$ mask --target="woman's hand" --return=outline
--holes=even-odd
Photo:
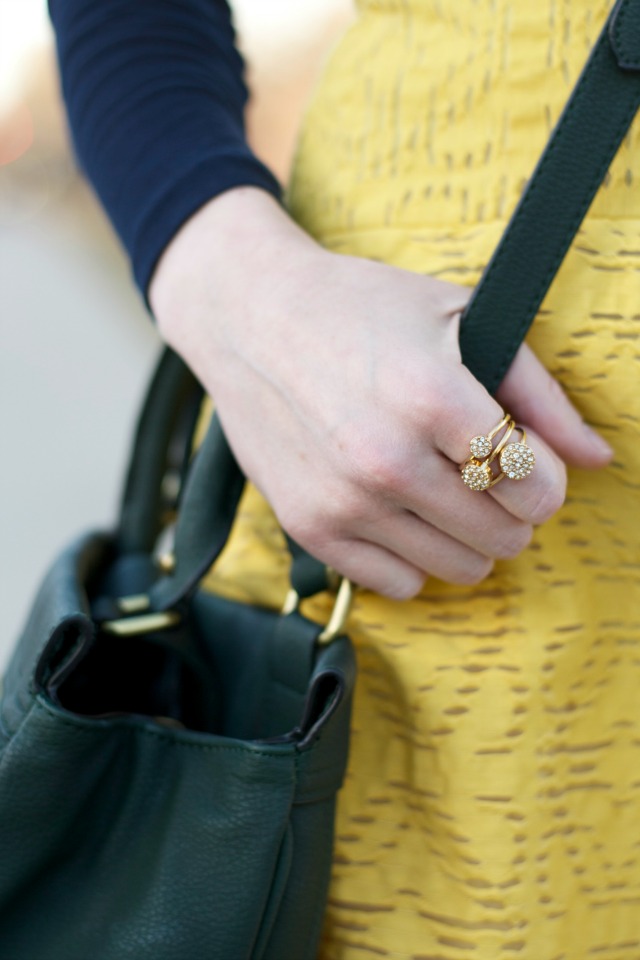
[[[485,493],[474,493],[462,484],[458,464],[467,457],[470,437],[488,432],[504,415],[501,407],[460,362],[457,320],[469,297],[468,289],[378,263],[327,252],[300,230],[268,194],[253,188],[238,188],[211,201],[187,222],[166,250],[152,280],[150,298],[162,335],[191,367],[215,401],[226,435],[243,470],[268,499],[284,529],[313,555],[356,582],[393,598],[407,598],[419,591],[428,573],[453,583],[472,584],[487,576],[496,558],[511,558],[527,547],[534,525],[545,521],[561,506],[565,495],[565,463],[596,468],[610,460],[610,449],[583,422],[560,388],[525,346],[521,349],[499,391],[499,402],[525,427],[537,462],[533,473],[521,482],[503,481]]]

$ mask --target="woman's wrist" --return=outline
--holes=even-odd
[[[235,188],[215,197],[189,218],[169,243],[158,263],[149,287],[149,299],[161,333],[173,344],[189,333],[182,328],[187,318],[194,315],[192,310],[185,310],[185,303],[195,306],[206,303],[210,312],[212,301],[227,309],[236,297],[245,297],[259,279],[277,273],[287,272],[287,253],[300,252],[308,243],[310,252],[319,248],[291,219],[271,194],[258,188],[248,186]]]

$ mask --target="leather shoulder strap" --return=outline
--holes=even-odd
[[[613,9],[506,230],[463,315],[460,338],[463,362],[491,393],[497,389],[528,330],[547,291],[640,105],[640,0],[619,0]]]

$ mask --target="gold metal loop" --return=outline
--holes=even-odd
[[[116,600],[116,606],[123,613],[123,617],[104,621],[99,625],[103,631],[110,634],[120,636],[135,636],[171,628],[180,622],[180,615],[174,611],[148,612],[150,601],[148,595],[144,594],[123,597]]]
[[[178,613],[171,611],[152,613],[126,617],[119,619],[101,622],[101,628],[104,632],[114,635],[127,637],[145,634],[171,628],[178,625],[181,619]]]
[[[354,586],[349,579],[343,578],[337,592],[333,609],[328,624],[320,634],[317,641],[321,645],[326,645],[330,643],[344,632],[344,628],[350,611],[354,592]]]
[[[290,588],[286,595],[284,603],[281,610],[281,614],[285,616],[289,615],[298,609],[301,601],[299,595],[295,589]]]
[[[149,609],[150,601],[148,594],[138,594],[119,598],[116,601],[116,605],[121,612],[125,615],[139,614]]]
[[[175,571],[176,565],[176,558],[174,552],[166,552],[158,555],[156,562],[158,569],[163,573],[169,575]]]
[[[317,641],[318,645],[327,645],[343,633],[350,610],[355,589],[354,584],[346,578],[341,578],[337,591],[333,608],[327,624],[318,635]],[[289,615],[299,609],[301,599],[296,590],[292,588],[287,593],[281,612],[284,616]]]

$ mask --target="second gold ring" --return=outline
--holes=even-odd
[[[480,492],[488,489],[505,478],[516,480],[523,479],[532,472],[535,462],[535,456],[526,442],[526,433],[523,427],[517,425],[511,416],[506,413],[501,421],[487,434],[474,437],[469,443],[471,456],[460,466],[463,482],[472,490]],[[518,442],[508,442],[515,429],[521,436]],[[494,448],[493,441],[498,435],[498,441]],[[498,467],[497,472],[494,468],[495,463]]]

